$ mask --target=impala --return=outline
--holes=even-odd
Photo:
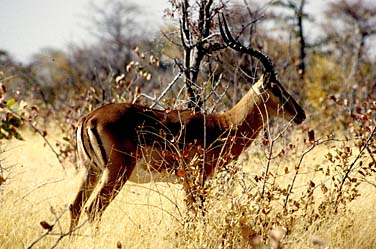
[[[74,202],[70,207],[71,217],[71,231],[76,227],[82,210],[99,181],[99,177],[103,177],[100,186],[87,210],[90,221],[101,217],[102,213],[121,189],[127,180],[142,183],[153,181],[166,181],[185,184],[192,173],[188,168],[195,164],[200,164],[199,171],[203,182],[216,171],[238,157],[244,150],[248,148],[270,118],[277,117],[300,124],[307,118],[303,109],[283,87],[277,79],[272,62],[265,54],[252,48],[243,46],[232,38],[224,17],[219,19],[220,32],[226,45],[231,48],[254,57],[261,61],[265,69],[264,73],[239,102],[229,110],[218,114],[205,114],[188,110],[156,110],[141,105],[125,103],[105,105],[93,111],[80,119],[77,130],[77,148],[79,157],[85,167],[85,174]],[[184,187],[188,195],[189,188]]]

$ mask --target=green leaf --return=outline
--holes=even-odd
[[[19,132],[15,132],[14,137],[19,140],[24,140],[20,133]]]
[[[8,122],[14,126],[18,128],[19,127],[22,125],[22,120],[19,118],[14,116],[10,118]]]
[[[17,102],[15,98],[11,98],[13,99],[8,100],[6,104],[7,107],[10,108],[12,107],[10,106],[12,106]]]

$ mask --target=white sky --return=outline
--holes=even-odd
[[[100,3],[106,0],[0,0],[0,49],[4,49],[9,52],[12,56],[21,61],[27,61],[31,56],[42,48],[49,47],[63,49],[71,42],[82,42],[87,41],[91,37],[84,29],[86,21],[85,17],[88,13],[87,9],[89,2]],[[127,0],[138,3],[143,11],[146,18],[153,21],[154,26],[162,22],[163,11],[168,5],[168,0]],[[327,0],[309,0],[310,5],[305,8],[308,13],[319,12],[320,6]]]
[[[21,61],[26,61],[35,53],[42,48],[49,47],[64,49],[70,42],[82,42],[89,38],[89,34],[84,29],[87,20],[85,18],[88,14],[87,8],[90,2],[98,3],[105,2],[104,0],[0,0],[0,49],[4,49],[9,52],[12,56]],[[133,0],[140,5],[144,12],[146,17],[154,20],[154,23],[162,23],[163,10],[167,5],[167,0]]]

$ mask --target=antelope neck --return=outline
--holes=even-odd
[[[255,84],[249,92],[232,108],[228,111],[223,114],[228,124],[234,129],[238,129],[241,131],[258,132],[256,131],[260,130],[267,121],[267,109],[266,102],[269,97],[265,90],[261,88],[260,84]]]

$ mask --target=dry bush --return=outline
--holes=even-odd
[[[371,248],[372,242],[349,236],[359,228],[359,210],[351,204],[362,198],[365,189],[376,186],[374,175],[376,171],[375,158],[376,151],[375,140],[375,103],[371,100],[353,120],[350,127],[353,134],[348,133],[349,138],[338,139],[332,136],[316,139],[313,131],[308,132],[307,137],[294,143],[289,136],[269,141],[262,140],[254,144],[249,155],[242,161],[232,164],[219,172],[217,176],[208,183],[205,191],[207,198],[204,208],[207,212],[202,216],[185,220],[182,226],[172,239],[177,242],[175,247],[192,248],[263,248],[267,245],[273,248],[306,248],[314,245],[324,248],[329,245],[347,248],[354,248],[352,243],[346,240],[347,236],[364,248]],[[335,234],[336,229],[341,233],[338,238],[328,239],[328,234],[323,238],[313,235],[322,233],[331,226],[329,231]]]

